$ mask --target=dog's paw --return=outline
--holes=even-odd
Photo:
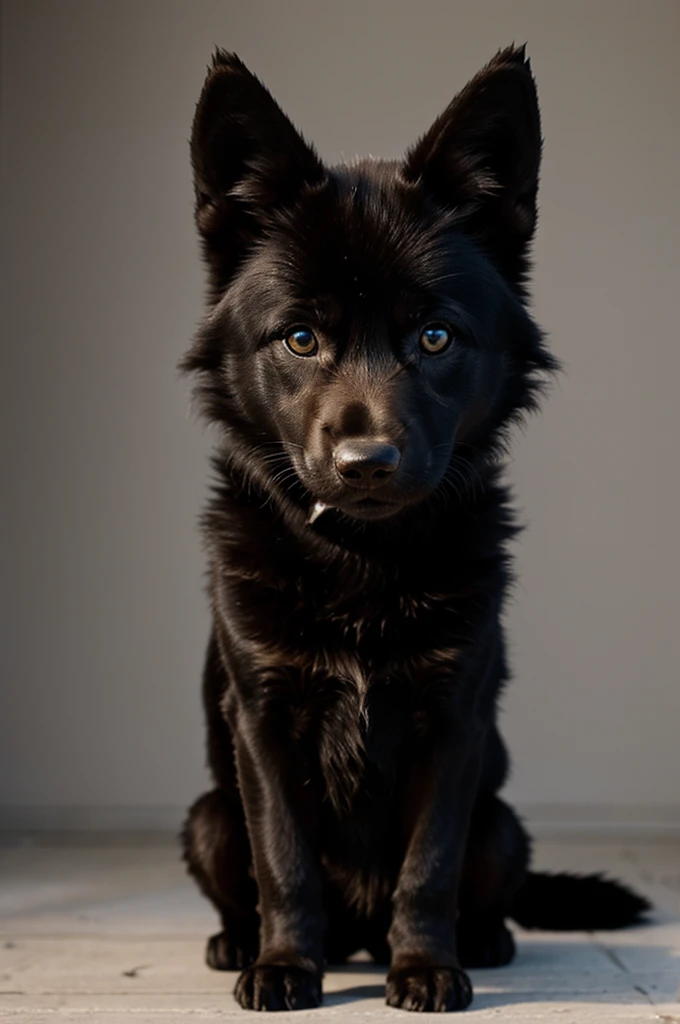
[[[213,969],[225,971],[241,970],[249,966],[256,960],[258,953],[258,943],[257,932],[251,936],[233,934],[223,931],[212,936],[208,939],[205,956],[207,965]]]
[[[464,928],[459,931],[458,938],[458,952],[460,961],[465,968],[488,968],[504,966],[511,962],[515,953],[515,943],[512,934],[502,922],[478,932]]]
[[[273,965],[255,965],[243,971],[238,979],[234,992],[235,998],[244,1009],[263,1011],[279,1011],[314,1008],[321,1004],[321,981],[320,976],[298,967]]]
[[[411,1011],[422,1012],[429,1011],[440,1012],[464,1010],[471,1003],[473,994],[470,980],[463,970],[458,968],[438,967],[414,967],[391,970],[387,978],[386,1001],[388,1005]]]

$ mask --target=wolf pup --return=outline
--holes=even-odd
[[[535,85],[523,47],[499,51],[400,162],[367,160],[329,169],[296,130],[259,80],[232,54],[216,52],[197,108],[191,142],[198,229],[209,274],[209,308],[182,367],[195,375],[201,411],[220,429],[214,492],[203,517],[213,623],[203,682],[210,766],[216,787],[192,806],[182,837],[188,869],[221,916],[222,930],[207,942],[210,967],[241,971],[234,994],[244,1008],[273,1011],[319,1005],[323,967],[363,949],[388,965],[387,1004],[415,1011],[462,1010],[473,998],[465,968],[507,964],[515,952],[507,917],[527,927],[604,929],[633,922],[648,905],[614,881],[530,873],[530,842],[515,813],[498,797],[509,763],[496,723],[497,698],[508,676],[501,619],[510,577],[507,547],[516,529],[500,471],[509,426],[535,407],[545,378],[557,367],[525,305],[528,252],[535,227],[541,136]]]

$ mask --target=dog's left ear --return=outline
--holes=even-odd
[[[535,85],[524,47],[511,47],[502,51],[474,77],[406,156],[403,172],[406,179],[418,184],[440,204],[449,209],[461,210],[461,227],[474,236],[512,283],[520,285],[526,268],[526,251],[535,229],[537,209],[536,205],[541,149],[540,119]]]
[[[235,54],[217,49],[197,106],[192,129],[191,154],[196,198],[195,217],[209,266],[214,296],[218,296],[238,265],[261,234],[271,214],[296,199],[306,186],[315,185],[324,179],[325,170],[315,151],[302,137],[262,83]]]

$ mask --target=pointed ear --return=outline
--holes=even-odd
[[[406,180],[419,183],[441,205],[461,211],[463,228],[475,236],[509,280],[520,286],[527,266],[526,251],[535,229],[537,209],[536,203],[541,150],[540,118],[534,81],[524,47],[502,50],[480,71],[451,103],[426,134],[407,154],[403,169]]]
[[[213,273],[213,286],[217,290],[224,286],[248,246],[260,232],[267,212],[295,199],[307,184],[315,184],[323,179],[325,171],[313,148],[306,143],[263,85],[236,56],[217,49],[198,103],[192,129],[191,153],[196,199],[196,224],[203,239],[205,255]]]

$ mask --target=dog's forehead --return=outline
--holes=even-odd
[[[406,289],[426,288],[437,280],[451,260],[449,221],[428,209],[416,191],[402,179],[397,163],[370,161],[333,169],[324,183],[304,196],[297,207],[282,220],[280,242],[286,258],[280,268],[293,285],[299,280],[309,285],[313,280],[319,290],[350,294],[368,301],[372,298],[397,297]]]
[[[286,322],[315,320],[332,331],[341,324],[380,325],[399,334],[428,315],[441,315],[453,305],[464,306],[476,317],[494,271],[464,231],[456,211],[442,209],[427,198],[416,185],[403,179],[397,163],[370,161],[331,170],[325,181],[306,190],[290,208],[272,212],[269,227],[230,289],[230,303],[235,302],[244,317],[257,320],[262,334],[278,330]]]

